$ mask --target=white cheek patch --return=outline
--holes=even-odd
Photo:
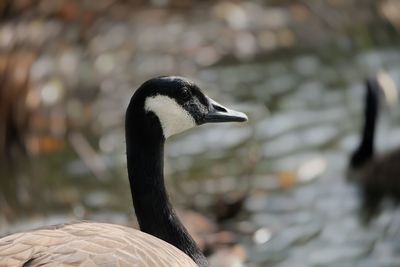
[[[182,132],[195,126],[196,124],[192,116],[184,109],[173,99],[167,96],[161,95],[156,96],[147,98],[145,102],[145,110],[154,112],[157,115],[161,124],[163,131],[164,137],[167,138],[175,134]]]

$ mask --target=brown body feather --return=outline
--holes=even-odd
[[[393,200],[398,203],[400,200],[400,182],[399,178],[400,172],[400,150],[396,150],[387,154],[374,158],[354,176],[356,177],[356,181],[359,183],[362,196],[362,205],[363,219],[367,222],[379,213],[381,202],[386,198]]]
[[[197,266],[190,257],[172,245],[157,238],[137,230],[127,227],[116,225],[103,223],[82,222],[53,228],[13,234],[0,239],[0,267],[69,266],[83,267],[100,266],[104,267],[123,266],[135,266],[139,267],[152,266],[166,266],[186,267]]]

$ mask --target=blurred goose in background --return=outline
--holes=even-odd
[[[230,122],[242,122],[247,120],[246,115],[226,108],[204,95],[194,83],[182,77],[158,77],[150,80],[141,85],[134,94],[127,109],[125,122],[128,172],[134,207],[141,231],[122,226],[103,223],[81,222],[44,229],[10,235],[0,239],[0,266],[135,266],[210,266],[205,257],[176,215],[169,201],[164,183],[163,166],[164,143],[168,137],[204,123]]]
[[[349,179],[354,181],[359,185],[362,200],[361,209],[362,220],[367,223],[379,213],[381,203],[384,198],[388,197],[396,201],[400,201],[400,148],[382,155],[376,156],[374,142],[377,123],[380,105],[380,95],[383,94],[389,105],[394,105],[397,101],[397,92],[396,87],[393,81],[386,73],[382,72],[375,77],[367,79],[365,89],[364,123],[360,142],[358,146],[351,156],[350,161],[350,166]]]

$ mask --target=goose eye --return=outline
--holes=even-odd
[[[189,90],[187,88],[183,88],[181,91],[180,96],[181,99],[185,101],[190,99],[191,96]]]

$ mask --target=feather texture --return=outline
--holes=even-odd
[[[168,267],[166,266],[186,267],[197,266],[189,256],[170,244],[143,232],[128,227],[111,224],[87,222],[78,222],[80,223],[58,226],[51,229],[44,229],[33,231],[13,234],[0,239],[0,267],[25,267],[48,266],[74,266],[78,267],[102,266],[106,267],[121,266],[135,266],[139,267],[152,266]]]

